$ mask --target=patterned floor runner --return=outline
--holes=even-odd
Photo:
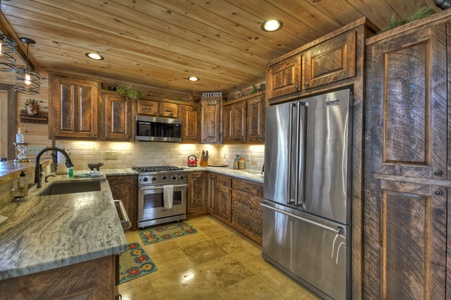
[[[144,244],[152,244],[163,241],[183,236],[191,234],[197,233],[197,230],[191,226],[186,222],[179,222],[181,223],[176,223],[168,225],[158,227],[154,227],[149,229],[140,231],[139,233],[142,240]]]
[[[158,270],[156,266],[144,250],[139,243],[132,243],[128,245],[127,250],[120,255],[120,284],[148,274]]]

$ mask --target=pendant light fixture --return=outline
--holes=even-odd
[[[35,44],[35,41],[29,38],[21,37],[20,40],[27,44],[26,63],[26,68],[16,68],[15,91],[18,92],[28,94],[39,94],[40,86],[40,73],[29,70],[28,65],[28,50],[29,44]]]
[[[15,70],[16,65],[16,61],[12,55],[16,50],[16,44],[15,40],[7,36],[0,31],[0,72],[11,72]]]

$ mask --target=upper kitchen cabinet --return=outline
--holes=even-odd
[[[108,93],[104,92],[102,99],[102,102],[100,114],[102,122],[100,122],[100,130],[101,140],[116,141],[130,141],[132,137],[133,125],[132,99],[114,93]]]
[[[223,144],[240,144],[244,143],[259,144],[264,143],[265,135],[265,103],[266,101],[265,92],[261,92],[228,102],[223,104]]]
[[[451,220],[449,196],[451,183],[449,170],[451,153],[448,144],[450,128],[450,95],[451,11],[448,10],[424,19],[401,26],[366,40],[366,85],[364,185],[364,225],[364,295],[368,299],[449,299],[451,292],[451,246],[450,224]]]
[[[267,68],[266,73],[267,95],[268,99],[274,98],[299,91],[301,88],[301,55],[295,55],[295,56],[287,58],[272,65]]]
[[[53,75],[49,75],[49,85],[50,89],[49,94],[49,139],[57,138],[70,139],[98,139],[99,134],[98,123],[98,106],[100,95],[100,82],[89,80]]]
[[[355,31],[349,31],[351,32],[344,33],[315,46],[303,53],[303,88],[308,89],[316,87],[355,76],[356,52],[356,37],[357,35]]]
[[[267,66],[266,73],[267,97],[269,104],[282,102],[305,96],[309,94],[325,91],[347,85],[351,85],[356,81],[361,80],[361,77],[355,78],[363,65],[363,51],[365,38],[372,35],[373,30],[373,26],[366,18],[362,18],[354,22],[332,32],[310,43],[296,49],[270,62]]]
[[[196,105],[195,106],[189,105],[179,105],[179,116],[182,122],[181,130],[182,130],[181,138],[183,143],[200,143],[201,139],[201,129],[200,110],[200,106]]]
[[[150,100],[144,99],[138,99],[138,103],[137,105],[138,109],[137,110],[138,114],[142,115],[157,116],[159,111],[158,106],[159,102],[157,101]]]
[[[201,120],[202,127],[201,136],[201,143],[208,144],[217,144],[221,143],[221,117],[222,99],[222,95],[215,97],[209,98],[205,98],[201,100],[202,105]]]

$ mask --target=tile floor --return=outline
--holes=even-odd
[[[150,245],[144,245],[137,231],[125,233],[128,242],[139,242],[157,266],[159,270],[152,273],[119,285],[119,290],[123,300],[160,299],[187,299],[225,299],[229,300],[238,299],[285,299],[308,300],[319,299],[303,287],[262,259],[260,247],[210,216],[203,216],[187,220],[188,223],[198,230],[198,233]]]

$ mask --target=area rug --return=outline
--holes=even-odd
[[[191,234],[197,233],[197,230],[191,226],[186,222],[179,222],[181,223],[176,223],[168,225],[157,227],[152,228],[145,230],[139,232],[141,238],[144,244],[149,245],[147,244],[152,244],[171,239],[184,236]]]
[[[120,284],[151,273],[158,270],[156,266],[144,250],[139,243],[132,243],[128,245],[127,250],[121,254],[119,259],[120,265]]]

